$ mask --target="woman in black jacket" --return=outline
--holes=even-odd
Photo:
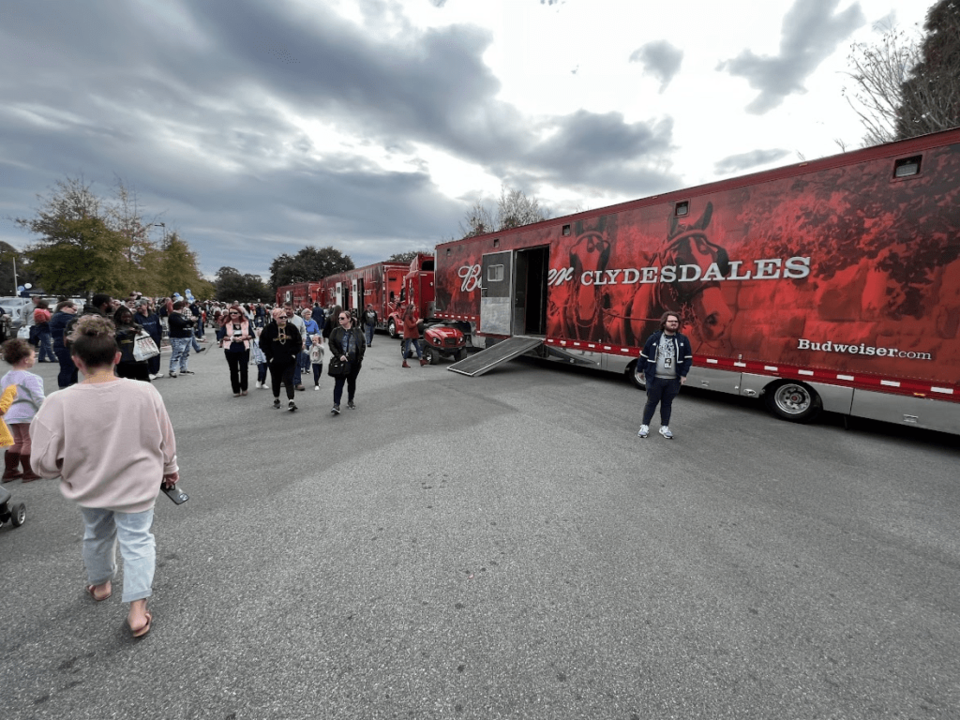
[[[339,327],[334,328],[330,333],[329,344],[331,357],[328,366],[328,373],[335,379],[332,414],[336,415],[340,413],[340,406],[344,384],[346,382],[348,393],[348,408],[356,409],[354,401],[357,377],[361,367],[366,345],[365,338],[361,329],[355,326],[353,318],[349,311],[343,309],[337,316]]]
[[[294,398],[293,374],[302,346],[302,340],[299,332],[295,326],[289,323],[286,313],[281,307],[273,310],[274,320],[265,327],[260,336],[260,347],[266,357],[271,376],[274,399],[273,408],[279,408],[281,404],[279,397],[281,382],[285,388],[288,401],[288,410],[293,411],[297,410]]]
[[[113,318],[116,329],[115,338],[121,353],[121,359],[116,365],[116,373],[118,377],[150,382],[149,364],[146,360],[138,361],[134,355],[134,349],[135,339],[141,329],[139,324],[135,322],[133,313],[127,306],[121,306],[115,313]]]

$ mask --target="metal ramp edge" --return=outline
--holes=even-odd
[[[515,336],[472,355],[466,359],[455,363],[449,366],[447,370],[473,377],[482,375],[495,367],[519,356],[543,344],[544,339],[524,336]]]

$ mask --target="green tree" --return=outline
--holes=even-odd
[[[31,271],[35,273],[39,284],[47,293],[89,296],[97,291],[122,296],[129,292],[125,271],[124,254],[128,246],[123,236],[110,228],[98,216],[72,219],[62,219],[47,229],[44,237],[27,251]]]
[[[215,299],[222,301],[230,301],[237,300],[241,302],[253,302],[266,299],[273,295],[259,276],[252,274],[241,274],[237,269],[226,266],[218,270],[215,281]]]
[[[161,249],[152,257],[156,258],[155,273],[159,282],[159,294],[170,296],[175,292],[184,293],[187,288],[198,298],[208,298],[214,295],[214,286],[204,279],[198,269],[197,254],[191,250],[186,242],[180,238],[178,233],[173,232],[166,236]]]
[[[941,0],[928,10],[924,25],[925,35],[919,47],[917,62],[910,68],[908,77],[903,83],[901,90],[901,100],[896,113],[896,125],[897,139],[903,139],[960,126],[960,3],[955,0]]]
[[[396,253],[388,258],[387,262],[403,263],[408,264],[414,260],[419,255],[423,254],[432,255],[434,251],[430,250],[413,250],[405,252]]]
[[[270,267],[270,283],[274,290],[282,286],[305,282],[316,281],[328,276],[355,268],[352,259],[331,246],[319,249],[313,246],[307,246],[293,256],[282,254],[273,260]]]
[[[27,283],[38,285],[36,276],[30,268],[29,261],[25,254],[8,243],[0,241],[0,295],[16,295],[18,286]]]
[[[131,290],[157,295],[188,287],[199,297],[212,297],[213,285],[204,279],[198,271],[196,254],[191,252],[186,242],[174,234],[165,238],[159,246],[151,240],[150,230],[155,224],[144,220],[136,195],[119,180],[112,199],[106,200],[97,195],[90,184],[82,178],[68,177],[57,181],[48,196],[39,196],[40,206],[32,217],[14,219],[19,226],[40,238],[23,253],[28,263],[24,268],[24,275],[35,274],[34,283],[50,293],[89,295],[98,291],[125,298]]]

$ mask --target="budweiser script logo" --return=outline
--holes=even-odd
[[[829,340],[822,342],[813,342],[808,339],[802,338],[798,340],[798,350],[803,350],[871,356],[900,358],[904,359],[933,360],[932,354],[925,352],[906,351],[893,347],[881,347],[869,346],[862,343],[857,344],[841,343]]]

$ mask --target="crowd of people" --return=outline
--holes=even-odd
[[[61,493],[79,506],[83,527],[82,554],[87,574],[86,594],[98,603],[112,596],[118,546],[124,563],[123,602],[129,604],[127,622],[132,637],[141,638],[149,632],[154,618],[148,608],[156,562],[155,540],[152,531],[154,504],[162,487],[173,488],[179,479],[175,434],[162,398],[151,383],[161,378],[190,377],[189,354],[207,350],[206,328],[212,328],[215,342],[224,354],[233,397],[248,396],[249,365],[257,365],[256,389],[272,389],[275,408],[281,408],[281,388],[290,411],[297,411],[296,392],[304,390],[303,377],[312,377],[314,390],[319,390],[325,364],[333,382],[332,416],[339,415],[345,387],[347,408],[356,409],[357,380],[378,319],[371,306],[359,317],[339,307],[295,309],[289,302],[283,305],[199,302],[190,297],[148,298],[134,294],[122,301],[98,293],[82,305],[72,298],[60,298],[51,312],[49,301],[37,297],[23,331],[0,345],[0,357],[11,366],[0,380],[0,447],[6,448],[2,482],[31,482],[41,477],[60,478]],[[42,378],[30,370],[39,362],[59,362],[58,391],[46,397]],[[168,373],[161,372],[161,348],[170,344]]]

